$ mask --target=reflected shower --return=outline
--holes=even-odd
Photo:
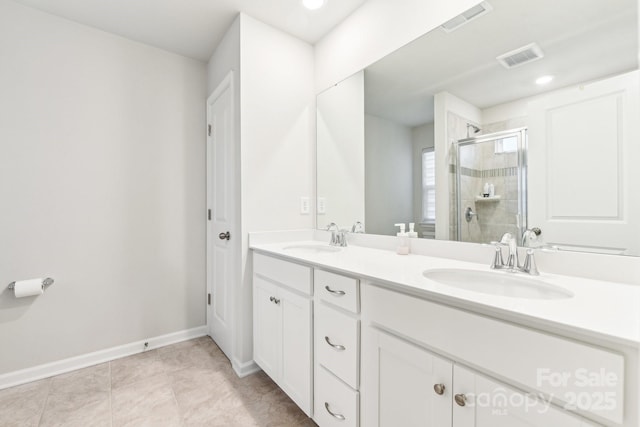
[[[472,129],[474,134],[475,134],[479,133],[482,129],[475,125],[470,123],[468,123],[466,124],[467,130],[467,138],[470,138],[470,130]]]

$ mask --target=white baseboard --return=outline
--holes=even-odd
[[[233,369],[236,373],[238,377],[242,378],[257,372],[262,369],[252,360],[248,362],[241,363],[237,359],[233,359],[232,364]]]
[[[6,388],[49,377],[124,357],[187,340],[207,335],[207,326],[201,326],[196,328],[180,331],[135,342],[69,358],[29,368],[0,375],[0,389]],[[144,343],[148,343],[146,350]]]

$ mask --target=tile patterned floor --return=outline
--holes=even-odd
[[[82,427],[161,426],[242,426],[287,427],[315,425],[262,371],[241,379],[236,376],[228,360],[209,337],[203,337],[31,383],[0,391],[0,426],[77,426]]]

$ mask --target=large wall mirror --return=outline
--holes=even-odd
[[[505,231],[520,237],[526,229],[539,228],[539,241],[566,250],[640,256],[640,123],[638,0],[537,0],[487,0],[326,91],[318,95],[317,176],[318,211],[317,224],[321,228],[332,221],[347,229],[359,220],[368,234],[396,235],[395,223],[415,223],[420,237],[482,243],[498,240]]]

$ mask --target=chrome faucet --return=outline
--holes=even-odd
[[[364,226],[362,222],[358,221],[356,221],[353,225],[351,231],[353,233],[364,233]]]
[[[511,272],[520,272],[535,276],[540,274],[537,268],[534,256],[535,248],[527,248],[526,253],[526,257],[523,266],[519,264],[517,242],[514,236],[510,233],[505,233],[499,242],[492,242],[496,249],[491,267],[493,269],[505,269]],[[534,230],[526,230],[523,235],[523,241],[528,242],[532,240],[531,234],[538,236],[541,232]],[[502,255],[502,246],[508,247],[509,251],[506,263]]]
[[[336,224],[332,222],[327,227],[327,231],[331,231],[330,245],[333,246],[347,247],[347,236],[348,230],[344,229],[340,229]]]
[[[333,222],[328,225],[326,229],[327,231],[331,231],[331,236],[330,243],[328,243],[332,246],[336,246],[337,244],[337,234],[339,231],[339,227]]]

